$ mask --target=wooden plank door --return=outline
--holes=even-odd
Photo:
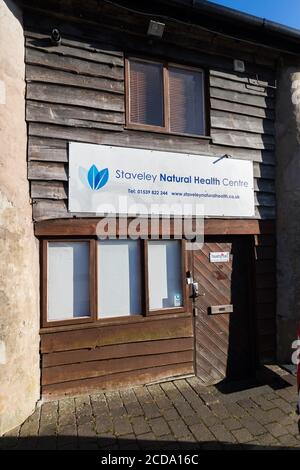
[[[203,383],[207,385],[220,382],[224,379],[240,379],[251,375],[254,365],[253,317],[251,279],[252,274],[251,237],[225,236],[206,237],[202,249],[193,252],[193,271],[194,281],[198,282],[200,295],[195,300],[195,359],[196,373]],[[229,252],[229,262],[215,262],[210,261],[210,252]],[[213,308],[219,306],[232,305],[233,313],[224,313],[212,314]]]

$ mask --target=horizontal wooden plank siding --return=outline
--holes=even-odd
[[[122,328],[118,324],[112,325],[100,325],[88,328],[83,328],[79,325],[75,328],[70,327],[63,331],[56,329],[50,332],[44,331],[41,337],[42,371],[42,390],[45,395],[50,395],[54,393],[72,393],[75,387],[77,393],[81,391],[86,387],[108,388],[119,381],[124,386],[122,379],[125,375],[128,384],[143,383],[147,375],[150,382],[159,378],[193,373],[193,351],[194,347],[193,338],[192,317],[185,315],[185,317],[160,319],[154,318],[140,318],[133,322],[123,323]]]
[[[82,110],[72,104],[70,105],[57,104],[50,107],[45,107],[43,103],[28,100],[27,105],[27,121],[30,122],[40,121],[42,122],[63,124],[81,127],[97,127],[97,123],[107,125],[107,129],[110,129],[108,125],[119,125],[119,127],[112,127],[113,130],[121,130],[120,125],[124,124],[124,114],[112,111],[83,109]]]
[[[222,129],[212,129],[211,133],[213,142],[217,144],[246,148],[269,149],[274,149],[274,137],[270,136],[249,133],[237,131],[233,131],[229,132]]]
[[[267,120],[259,117],[255,117],[247,115],[237,115],[224,111],[216,110],[212,109],[211,114],[211,123],[212,127],[221,129],[245,131],[256,134],[267,134],[274,135],[275,132],[274,123],[272,120]]]
[[[104,51],[99,48],[95,48],[81,47],[80,42],[64,39],[64,43],[58,48],[53,48],[51,41],[47,41],[42,35],[31,35],[35,37],[26,37],[26,45],[31,54],[33,54],[33,50],[44,52],[53,53],[63,57],[69,57],[78,58],[92,62],[114,66],[123,66],[122,54],[120,53],[116,55],[114,52]]]
[[[53,103],[57,103],[81,106],[87,108],[115,111],[121,112],[124,111],[124,103],[122,96],[108,92],[84,89],[53,84],[49,84],[29,83],[27,86],[27,98],[42,102]]]
[[[246,105],[245,103],[240,104],[229,101],[225,101],[224,99],[217,99],[211,98],[210,103],[212,110],[218,110],[231,113],[235,113],[242,117],[244,116],[248,116],[266,119],[275,120],[275,110],[267,108],[262,108],[250,105]]]
[[[28,167],[28,176],[31,181],[36,180],[41,180],[52,181],[50,180],[59,181],[68,181],[68,166],[62,163],[34,162],[29,162]]]
[[[151,149],[214,156],[228,154],[232,158],[248,159],[254,162],[254,179],[256,215],[258,219],[275,218],[276,206],[274,184],[275,164],[274,129],[276,89],[275,76],[275,58],[259,53],[254,64],[250,46],[235,44],[210,43],[211,33],[191,28],[186,32],[170,26],[162,42],[151,45],[151,57],[162,57],[173,62],[184,63],[205,68],[208,80],[206,92],[208,96],[210,138],[206,139],[150,133],[125,129],[124,94],[124,53],[149,54],[149,48],[144,33],[143,17],[139,15],[118,14],[118,22],[112,13],[117,7],[105,5],[99,16],[100,28],[95,17],[85,22],[84,17],[59,21],[62,40],[60,46],[53,46],[49,37],[49,18],[56,22],[55,10],[47,11],[47,21],[44,13],[33,9],[25,10],[25,21],[27,100],[26,115],[29,136],[28,153],[28,176],[31,182],[34,220],[71,217],[67,210],[68,184],[68,142],[72,141]],[[246,73],[233,72],[232,60],[239,48],[239,57],[246,61]],[[59,162],[66,165],[57,166]]]
[[[134,373],[135,371],[150,367],[156,367],[175,364],[193,362],[193,350],[180,352],[162,353],[145,356],[142,353],[140,356],[120,358],[119,356],[112,359],[91,361],[65,365],[61,365],[43,369],[42,380],[42,386],[54,383],[68,382],[72,380],[79,380],[94,377],[105,376],[122,372],[132,371]]]
[[[75,380],[42,386],[42,391],[43,395],[46,399],[49,398],[59,397],[63,395],[74,395],[78,394],[89,393],[94,390],[118,389],[135,385],[151,383],[157,381],[170,377],[178,377],[193,374],[194,372],[193,364],[191,362],[175,364],[169,364],[162,366],[148,368],[144,368],[139,370],[122,372],[117,374],[110,374],[106,376],[89,378],[79,380]]]
[[[146,341],[131,343],[102,346],[94,349],[83,349],[67,351],[63,351],[44,354],[42,364],[44,368],[68,364],[72,364],[84,362],[88,362],[98,360],[112,359],[116,357],[130,357],[146,355],[160,354],[181,351],[191,351],[193,348],[193,337],[186,337],[188,338],[171,339],[167,339],[152,341]]]
[[[99,90],[108,91],[112,93],[123,94],[124,92],[124,82],[103,77],[97,77],[86,75],[82,75],[76,74],[72,71],[57,70],[53,68],[48,68],[44,66],[34,65],[27,64],[26,71],[27,82],[36,81],[43,83],[55,83],[57,84]]]
[[[41,352],[46,353],[86,348],[94,348],[114,344],[118,344],[163,339],[188,337],[192,337],[192,327],[190,318],[178,318],[162,320],[152,320],[150,317],[134,323],[129,323],[121,328],[117,325],[104,326],[85,329],[84,336],[82,330],[58,331],[54,333],[44,333],[41,340]]]
[[[32,198],[37,199],[39,198],[56,200],[57,199],[68,199],[67,186],[64,182],[54,181],[56,182],[42,181],[31,181],[31,194]]]
[[[41,65],[59,70],[68,71],[79,74],[96,77],[101,77],[118,80],[122,80],[123,76],[122,65],[121,67],[113,66],[107,63],[101,63],[100,60],[96,62],[87,60],[84,58],[80,59],[57,53],[59,48],[52,48],[52,52],[48,53],[47,49],[43,48],[36,50],[26,46],[26,63],[32,65]]]
[[[242,82],[236,79],[236,77],[231,74],[225,74],[221,77],[215,77],[212,71],[210,75],[210,83],[211,87],[223,90],[232,91],[240,93],[252,95],[258,97],[264,96],[270,98],[270,99],[267,103],[270,105],[268,107],[274,108],[274,103],[271,98],[273,98],[275,93],[273,88],[269,88],[267,83],[262,85],[254,85],[245,81]],[[255,101],[259,104],[260,103],[266,103],[259,99]],[[237,93],[236,97],[238,97],[233,101],[239,101],[239,96]],[[264,104],[260,106],[264,106]]]
[[[274,183],[275,175],[275,158],[274,151],[275,147],[274,132],[274,108],[275,88],[273,84],[263,80],[254,80],[242,74],[231,73],[210,69],[211,131],[212,141],[217,147],[221,145],[230,156],[232,147],[244,150],[247,159],[251,159],[251,155],[247,153],[247,149],[255,150],[263,152],[260,166],[254,165],[254,172],[255,180],[254,184],[255,194],[256,216],[260,218],[275,218],[276,212],[275,187]]]

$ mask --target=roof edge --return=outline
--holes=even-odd
[[[262,28],[274,33],[279,33],[277,34],[288,36],[297,40],[300,40],[300,30],[260,17],[253,15],[221,5],[216,4],[216,3],[204,0],[175,0],[176,3],[179,3],[189,5],[208,14],[217,14],[226,17],[230,20],[237,20],[246,24],[253,27]]]

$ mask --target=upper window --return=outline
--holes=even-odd
[[[202,70],[155,62],[145,61],[138,59],[127,59],[126,63],[127,95],[127,125],[134,128],[187,135],[200,136],[205,135],[204,77]]]
[[[130,107],[130,122],[145,125],[164,127],[164,122],[163,69],[162,64],[147,63],[132,61],[130,64],[130,79],[129,83]]]

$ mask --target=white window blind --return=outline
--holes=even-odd
[[[161,64],[156,64],[131,60],[130,63],[130,120],[134,123],[159,126],[164,126],[163,105],[163,68]]]
[[[148,241],[148,278],[149,300],[149,310],[157,310],[166,308],[179,307],[183,305],[182,277],[181,266],[181,244],[179,240],[161,240],[157,241]]]
[[[170,132],[198,135],[204,135],[205,131],[204,114],[203,78],[203,73],[198,71],[188,70],[177,67],[169,67],[169,91],[170,113]]]
[[[98,318],[123,316],[141,314],[141,269],[140,246],[139,241],[131,240],[103,240],[98,243]]]
[[[89,297],[89,242],[48,242],[48,321],[67,320],[80,317],[85,317],[90,315]]]

